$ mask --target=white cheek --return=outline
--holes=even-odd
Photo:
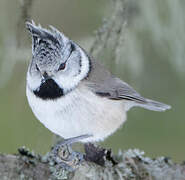
[[[69,77],[62,76],[55,78],[56,77],[53,78],[58,85],[63,89],[64,93],[66,93],[71,90],[78,85],[78,83],[73,77]]]
[[[81,70],[80,74],[76,76],[72,76],[72,74],[70,74],[68,75],[66,71],[66,75],[64,71],[65,76],[63,75],[62,74],[56,77],[53,77],[53,78],[56,82],[64,91],[64,93],[65,93],[76,87],[80,81],[86,77],[89,71],[89,59],[81,49],[82,48],[78,48],[79,52],[80,50],[81,58]]]
[[[34,90],[40,87],[41,82],[41,78],[38,74],[38,77],[37,75],[33,76],[31,76],[28,70],[27,75],[27,84],[30,89]]]

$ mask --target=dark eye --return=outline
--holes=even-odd
[[[62,65],[61,63],[58,69],[58,71],[63,70],[65,69],[66,65],[66,63],[62,63]]]

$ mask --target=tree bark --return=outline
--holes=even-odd
[[[173,163],[169,158],[161,157],[156,159],[152,159],[144,156],[144,152],[140,151],[136,149],[128,150],[124,152],[120,151],[117,155],[112,157],[116,160],[117,164],[113,165],[109,159],[105,160],[105,165],[103,166],[98,165],[92,162],[85,161],[80,165],[77,168],[74,172],[70,172],[61,168],[56,168],[55,164],[49,157],[49,155],[44,156],[36,155],[28,150],[22,149],[21,154],[13,155],[8,155],[0,154],[0,179],[5,180],[22,180],[33,179],[35,180],[48,179],[52,180],[57,179],[86,180],[100,180],[98,179],[107,180],[145,180],[185,180],[185,163],[180,165]]]

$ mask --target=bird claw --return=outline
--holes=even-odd
[[[68,170],[66,171],[72,172],[77,169],[80,164],[84,161],[84,155],[82,153],[76,152],[73,151],[71,155],[70,155],[68,159],[61,159],[57,157],[56,159],[57,165],[57,169],[63,168],[61,169],[66,170]]]
[[[61,167],[66,170],[70,171],[74,171],[78,166],[80,164],[84,161],[84,155],[82,153],[73,151],[71,147],[72,144],[77,142],[81,140],[82,139],[90,137],[92,135],[84,135],[76,137],[67,139],[60,143],[55,146],[52,151],[52,156],[55,162],[56,162],[58,167]]]

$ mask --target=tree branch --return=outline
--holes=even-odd
[[[169,158],[161,157],[156,159],[152,159],[144,156],[144,152],[140,151],[136,149],[123,152],[121,150],[117,155],[112,157],[117,161],[117,165],[113,165],[110,160],[106,160],[104,166],[100,166],[94,163],[86,161],[79,166],[75,172],[69,172],[65,170],[61,169],[57,169],[55,164],[49,157],[49,155],[44,156],[36,155],[32,152],[30,152],[26,149],[22,149],[22,154],[12,155],[6,155],[0,154],[0,175],[1,179],[7,179],[11,180],[20,179],[32,179],[36,180],[47,179],[60,179],[83,180],[92,180],[96,179],[115,180],[121,180],[126,179],[139,180],[137,179],[146,180],[154,180],[152,179],[161,180],[185,180],[185,164],[177,164],[173,163]]]

